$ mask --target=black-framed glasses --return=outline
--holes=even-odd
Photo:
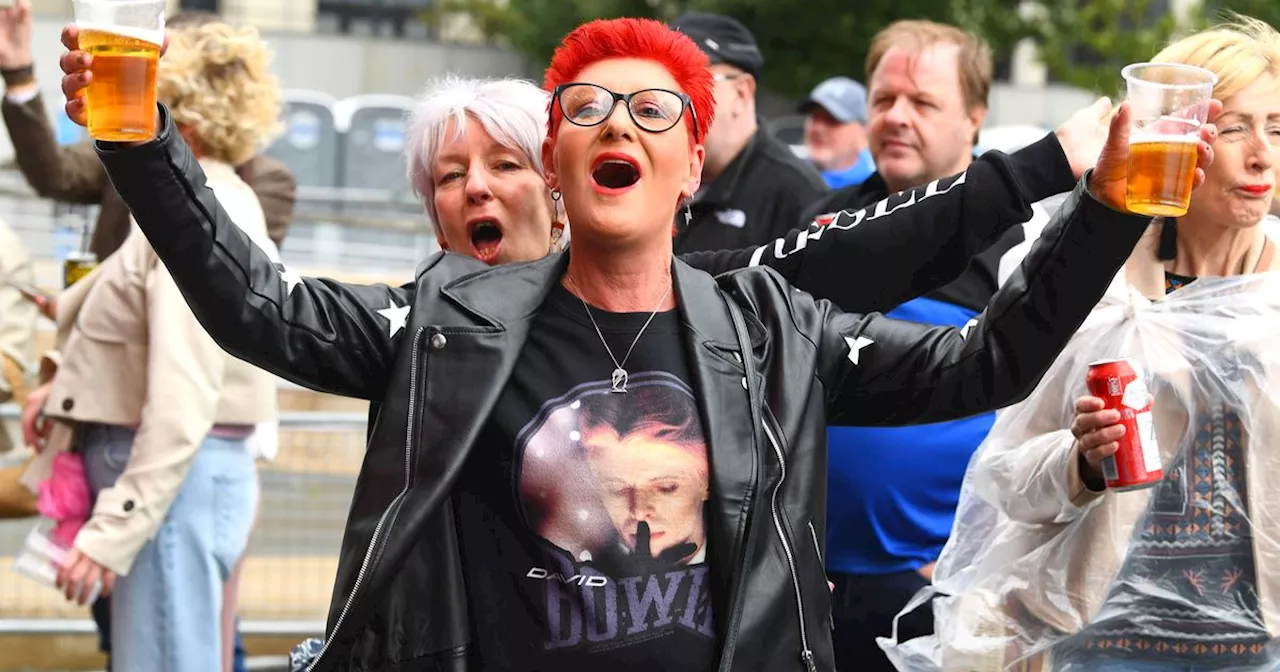
[[[627,94],[616,93],[599,85],[575,82],[558,85],[552,94],[565,119],[574,125],[588,127],[599,125],[611,116],[618,102],[624,103],[635,125],[648,132],[661,133],[669,130],[677,125],[686,108],[690,111],[693,122],[695,141],[699,140],[697,129],[697,117],[690,98],[685,94],[661,88],[646,89]]]

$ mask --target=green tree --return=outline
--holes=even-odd
[[[1048,0],[1021,20],[1023,34],[1035,40],[1038,46],[1039,57],[1053,77],[1067,84],[1113,97],[1122,93],[1121,70],[1126,64],[1150,60],[1180,30],[1177,20],[1172,14],[1156,12],[1153,0]],[[1199,24],[1199,13],[1188,18],[1191,25]]]
[[[444,0],[427,20],[438,21],[450,13],[468,14],[483,34],[496,41],[503,43],[528,56],[540,67],[548,63],[555,48],[566,34],[579,25],[591,19],[624,16],[653,18],[665,21],[679,13],[686,3],[681,0]]]
[[[1206,9],[1205,13],[1209,19],[1216,20],[1229,17],[1225,12],[1234,12],[1242,15],[1259,19],[1275,27],[1280,27],[1280,3],[1275,0],[1212,0],[1206,3]]]
[[[667,21],[687,10],[709,11],[736,17],[754,33],[766,58],[763,87],[790,97],[803,97],[821,80],[839,74],[865,80],[864,63],[873,34],[896,19],[927,18],[956,23],[987,37],[997,54],[1007,52],[1020,35],[1016,15],[1008,9],[1015,0],[863,0],[854,4],[848,0],[506,0],[448,0],[439,11],[462,11],[472,16],[486,35],[504,40],[539,64],[545,64],[562,37],[576,25],[596,17],[641,16]]]
[[[1015,27],[1001,17],[1009,15],[1009,0],[865,0],[855,3],[844,0],[808,0],[801,2],[778,0],[701,0],[696,3],[700,8],[735,16],[754,32],[765,55],[764,85],[773,91],[793,97],[805,96],[818,82],[834,75],[842,74],[866,82],[865,57],[874,35],[895,20],[924,18],[957,24],[985,37],[997,54],[1009,52],[1018,35],[1007,28]]]

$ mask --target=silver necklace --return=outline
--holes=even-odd
[[[614,355],[597,323],[589,306],[583,297],[581,291],[571,277],[566,274],[566,278],[575,290],[602,344],[615,366],[611,376],[611,393],[627,393],[626,387],[629,375],[624,366],[638,341],[650,324],[671,292],[673,287],[668,288],[649,317],[636,335],[620,363]]]

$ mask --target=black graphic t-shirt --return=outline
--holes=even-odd
[[[537,316],[515,370],[465,468],[454,495],[477,659],[485,672],[579,672],[629,669],[704,672],[715,666],[716,651],[707,563],[706,504],[709,494],[709,462],[676,311],[657,313],[626,361],[626,393],[612,393],[614,366],[579,299],[557,286]],[[593,308],[591,312],[614,354],[621,360],[650,313],[604,313]]]

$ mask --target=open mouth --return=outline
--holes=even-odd
[[[634,160],[629,157],[614,154],[598,158],[592,170],[592,178],[596,185],[604,191],[609,192],[623,191],[635,185],[640,178],[640,170]]]
[[[481,220],[471,224],[471,243],[478,259],[487,263],[492,262],[498,255],[503,237],[502,232],[495,220]]]

